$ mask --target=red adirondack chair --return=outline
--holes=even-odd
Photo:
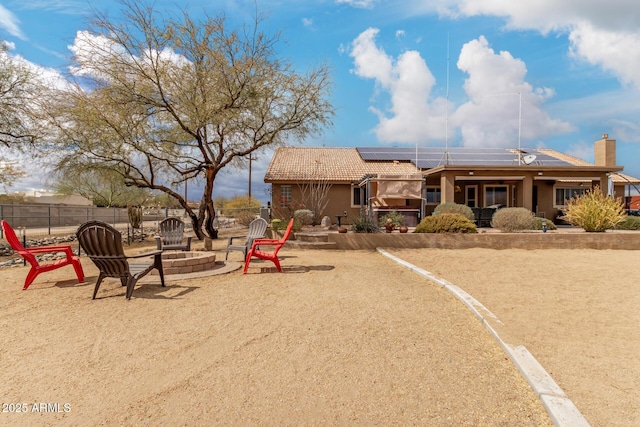
[[[291,233],[294,221],[292,217],[281,240],[273,239],[268,239],[262,238],[254,239],[251,248],[247,254],[243,274],[246,274],[251,258],[255,257],[260,259],[272,261],[275,265],[278,271],[283,272],[277,255],[280,249],[285,243]],[[273,252],[267,252],[263,251],[263,247],[274,247]]]
[[[27,275],[23,289],[26,290],[33,282],[38,274],[49,271],[69,265],[73,265],[79,283],[84,282],[84,273],[79,258],[73,254],[71,246],[67,245],[46,246],[29,248],[23,247],[14,231],[6,221],[2,220],[1,222],[5,238],[13,249],[25,259],[32,266]],[[62,252],[66,253],[66,258],[40,265],[35,255],[36,254],[51,253]]]

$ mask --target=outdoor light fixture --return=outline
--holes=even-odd
[[[539,176],[542,176],[543,174],[542,170],[541,172],[540,170],[538,173]]]
[[[469,175],[474,175],[474,172],[473,171],[469,171]]]

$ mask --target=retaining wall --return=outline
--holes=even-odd
[[[636,250],[640,249],[640,232],[617,232],[610,231],[603,233],[588,233],[584,232],[562,233],[489,233],[467,234],[451,234],[393,233],[389,234],[383,233],[370,234],[360,233],[328,233],[328,241],[336,244],[335,249],[352,250],[374,250],[379,247],[384,248],[430,248],[453,249],[483,248],[492,249],[593,249]]]

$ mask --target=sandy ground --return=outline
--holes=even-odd
[[[88,282],[77,285],[71,266],[44,274],[26,291],[21,290],[27,269],[22,267],[0,270],[0,327],[3,332],[0,354],[1,425],[317,425],[542,426],[552,424],[537,397],[481,323],[447,292],[376,253],[367,251],[300,250],[284,247],[280,253],[285,272],[277,274],[270,263],[253,261],[247,275],[239,271],[217,276],[169,281],[165,289],[152,281],[136,288],[129,302],[118,282],[105,280],[95,301],[90,300],[97,271],[87,258],[82,259]],[[632,279],[637,253],[629,251],[576,251],[398,250],[393,253],[463,287],[497,315],[537,358],[594,426],[638,425],[640,420],[638,288]],[[220,251],[226,241],[218,240],[213,245]],[[241,253],[231,253],[230,258],[239,262]]]
[[[640,255],[639,251],[589,250],[489,250],[483,249],[455,250],[434,250],[424,249],[419,251],[393,250],[393,254],[461,287],[490,309],[506,326],[511,339],[525,346],[546,369],[593,426],[640,426],[640,289],[638,282],[637,267]]]

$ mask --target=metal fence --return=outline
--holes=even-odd
[[[154,208],[144,209],[141,228],[133,230],[130,225],[126,208],[103,208],[91,206],[79,206],[24,204],[0,204],[0,218],[8,222],[22,241],[25,247],[30,247],[63,243],[69,244],[77,251],[77,244],[75,238],[75,232],[79,225],[90,220],[97,220],[109,223],[120,231],[123,235],[123,240],[128,243],[135,241],[144,240],[156,233],[159,221],[168,217],[177,217],[184,220],[187,231],[193,230],[191,220],[186,215],[184,209]],[[241,212],[247,212],[247,209],[225,209],[222,216],[216,219],[214,226],[219,229],[235,227]],[[9,246],[0,227],[0,256],[3,248]],[[264,208],[249,209],[254,216],[264,215]]]
[[[147,235],[155,233],[159,221],[169,216],[184,217],[184,210],[174,209],[149,209],[144,211],[141,229],[132,230],[126,208],[104,208],[89,206],[78,206],[23,204],[0,204],[0,218],[8,222],[26,247],[30,247],[68,242],[73,248],[75,240],[75,232],[79,225],[90,220],[97,220],[109,223],[120,231],[127,242],[130,243],[136,239],[144,239]],[[6,245],[6,240],[2,230],[0,228],[0,246]],[[188,225],[191,221],[185,221]]]

